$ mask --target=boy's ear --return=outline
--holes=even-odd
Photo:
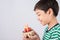
[[[53,15],[53,11],[52,8],[49,8],[47,12],[47,14],[52,15]]]

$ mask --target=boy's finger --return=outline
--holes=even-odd
[[[33,40],[31,38],[27,37],[23,37],[23,40]]]

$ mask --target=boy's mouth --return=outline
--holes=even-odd
[[[42,20],[38,20],[41,22],[42,22]]]
[[[43,21],[39,19],[38,21],[39,21],[42,25]]]

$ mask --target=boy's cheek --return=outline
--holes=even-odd
[[[44,19],[41,21],[39,22],[44,26],[49,22],[45,19]]]
[[[38,16],[38,21],[43,25],[45,25],[47,21],[47,18],[44,16],[40,16],[39,18]]]

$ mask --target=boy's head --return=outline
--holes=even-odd
[[[34,10],[36,13],[38,17],[38,20],[44,25],[48,24],[52,19],[58,15],[59,8],[58,4],[56,0],[41,0],[37,2],[34,8]]]

